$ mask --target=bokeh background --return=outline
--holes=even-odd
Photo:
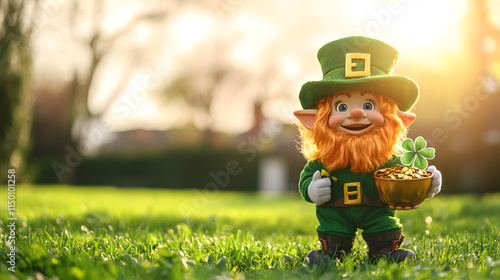
[[[423,136],[437,151],[433,163],[444,173],[443,193],[469,192],[482,194],[500,190],[500,183],[496,176],[500,170],[500,83],[500,0],[380,1],[283,1],[207,0],[203,1],[109,0],[39,0],[25,1],[1,0],[0,57],[0,178],[5,182],[8,168],[15,168],[18,182],[38,184],[113,185],[122,187],[198,188],[206,191],[237,190],[287,191],[296,189],[299,174],[305,162],[296,148],[297,135],[292,112],[300,108],[297,96],[301,85],[307,81],[321,79],[321,71],[316,56],[317,50],[327,42],[346,36],[363,35],[383,40],[399,49],[400,59],[395,72],[414,79],[421,88],[421,96],[413,111],[417,116],[408,137]]]

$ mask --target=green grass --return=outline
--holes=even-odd
[[[474,196],[440,196],[425,202],[419,210],[397,212],[404,226],[406,238],[402,246],[416,251],[418,261],[399,265],[382,261],[376,265],[370,264],[366,256],[366,245],[360,237],[356,239],[353,254],[343,262],[333,262],[327,267],[304,268],[302,261],[309,250],[320,248],[315,232],[316,220],[313,205],[303,201],[295,194],[268,196],[251,193],[236,193],[139,189],[118,189],[109,187],[29,186],[18,186],[16,195],[17,241],[15,274],[8,272],[7,255],[7,204],[0,205],[1,231],[0,256],[0,279],[237,279],[496,279],[500,279],[500,193],[479,198]],[[1,192],[7,193],[6,188],[0,188]]]

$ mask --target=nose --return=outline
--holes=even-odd
[[[357,121],[358,120],[362,119],[364,116],[364,112],[360,108],[356,108],[351,110],[350,115],[352,119]]]

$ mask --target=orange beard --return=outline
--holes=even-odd
[[[343,169],[349,166],[352,172],[359,173],[369,172],[379,167],[389,161],[393,155],[397,153],[399,145],[406,136],[407,131],[401,120],[397,115],[397,106],[392,100],[380,94],[376,94],[379,102],[379,108],[381,113],[384,117],[384,124],[380,127],[378,127],[359,135],[355,135],[333,129],[327,125],[331,109],[331,103],[333,96],[320,100],[318,106],[317,120],[313,131],[306,129],[300,122],[298,125],[302,141],[301,146],[301,151],[307,160],[319,160],[329,170]]]

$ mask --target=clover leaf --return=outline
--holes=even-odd
[[[427,168],[428,164],[427,160],[433,159],[435,156],[435,148],[426,148],[427,142],[420,136],[416,138],[415,142],[408,138],[402,142],[402,147],[404,151],[401,157],[402,164],[409,166],[414,166],[420,169],[424,169]]]

